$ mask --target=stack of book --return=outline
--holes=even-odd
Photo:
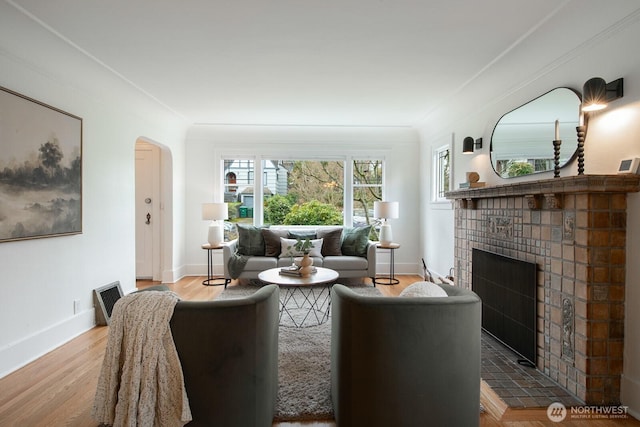
[[[295,266],[291,266],[289,267],[284,267],[280,269],[280,274],[283,275],[300,277],[301,275],[299,268]],[[312,267],[312,274],[317,272],[317,269],[314,267]]]

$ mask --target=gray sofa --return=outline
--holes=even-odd
[[[439,285],[449,296],[439,298],[421,297],[400,297],[386,298],[359,295],[343,285],[334,285],[332,290],[331,391],[336,424],[341,427],[360,426],[376,427],[399,426],[454,426],[467,427],[479,425],[480,409],[480,346],[481,302],[477,295],[469,290],[443,284]]]
[[[182,367],[193,420],[187,426],[262,426],[267,427],[272,425],[278,389],[278,328],[279,288],[273,284],[262,288],[249,297],[217,301],[178,301],[170,323],[171,329]]]
[[[246,225],[243,231],[239,227],[239,238],[223,244],[223,261],[225,282],[227,283],[233,279],[256,279],[260,272],[272,268],[290,266],[293,258],[281,252],[279,237],[292,239],[296,236],[310,236],[323,239],[322,253],[318,256],[313,256],[314,266],[326,267],[337,271],[340,278],[375,277],[376,269],[376,243],[367,239],[363,242],[357,243],[360,249],[354,248],[349,239],[352,231],[357,229],[332,226],[302,227],[291,226],[287,227],[254,228],[248,232]],[[258,231],[263,235],[262,239],[263,249],[259,247],[260,243],[259,238],[248,251],[241,241],[249,232],[253,233],[255,239]],[[245,258],[243,268],[239,271],[233,272],[233,263],[239,256]],[[265,241],[265,234],[271,235]]]

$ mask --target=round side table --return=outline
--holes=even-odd
[[[390,259],[389,276],[378,276],[377,274],[373,281],[374,286],[378,284],[383,285],[392,285],[399,284],[399,280],[395,278],[395,262],[394,258],[395,250],[399,248],[401,244],[392,243],[385,245],[378,243],[375,248],[381,249],[385,249],[390,251]]]
[[[224,247],[222,245],[214,246],[208,243],[202,244],[202,249],[207,251],[207,278],[202,283],[203,285],[208,286],[218,286],[222,285],[226,286],[228,282],[224,277],[214,277],[213,272],[213,251],[221,249]]]

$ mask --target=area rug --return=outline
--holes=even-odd
[[[331,319],[324,323],[317,326],[299,328],[284,326],[280,326],[279,333],[279,388],[274,421],[330,420],[334,418],[330,392],[331,383],[330,364],[330,353]],[[253,293],[260,287],[251,284],[228,287],[217,299],[225,299],[239,298]],[[370,285],[350,286],[355,292],[373,296],[381,296],[378,290]]]

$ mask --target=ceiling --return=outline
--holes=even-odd
[[[636,0],[608,0],[604,22],[594,19],[594,25],[583,25],[603,7],[601,0],[304,0],[50,0],[4,0],[131,86],[134,90],[192,123],[285,125],[416,126],[474,85],[500,84],[492,79],[513,78],[512,85],[530,76],[501,73],[523,53],[540,69],[638,9]],[[564,31],[551,47],[546,38],[551,28]]]

